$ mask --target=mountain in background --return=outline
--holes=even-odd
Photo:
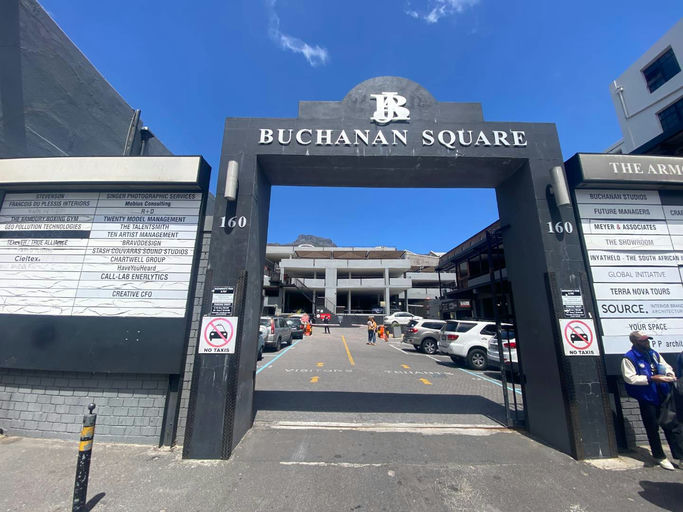
[[[308,235],[300,234],[295,241],[287,244],[282,244],[269,242],[268,245],[281,246],[279,245],[294,246],[298,246],[304,244],[308,244],[317,247],[337,247],[335,243],[331,239],[327,238],[318,237],[313,235]]]

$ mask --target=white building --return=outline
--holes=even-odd
[[[610,90],[624,138],[606,150],[610,153],[635,154],[657,154],[680,155],[683,151],[683,74],[681,70],[683,59],[683,19],[681,19],[672,28],[610,85]]]
[[[408,310],[422,316],[429,314],[430,301],[436,301],[441,294],[439,288],[452,288],[455,284],[455,273],[436,273],[440,253],[418,254],[390,247],[339,247],[285,246],[268,245],[266,249],[267,268],[264,283],[264,305],[275,306],[278,312],[311,311],[314,303],[317,311],[322,309],[339,314],[357,314],[380,313],[379,309]],[[433,310],[438,313],[438,302]]]

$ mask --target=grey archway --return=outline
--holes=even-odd
[[[230,118],[226,120],[214,221],[202,315],[210,315],[211,287],[237,286],[235,307],[241,322],[235,355],[198,355],[195,361],[184,456],[195,458],[227,458],[252,423],[255,353],[252,346],[257,335],[271,185],[383,187],[495,187],[506,248],[507,267],[514,294],[519,337],[524,348],[520,355],[526,374],[526,403],[529,432],[575,458],[612,456],[616,451],[600,356],[573,358],[564,357],[557,322],[561,309],[560,290],[582,288],[587,314],[592,314],[590,291],[586,289],[585,266],[576,232],[560,234],[548,232],[548,223],[561,220],[575,223],[571,206],[557,207],[550,191],[550,169],[563,163],[554,124],[484,122],[480,103],[439,103],[423,87],[406,79],[381,76],[364,82],[353,88],[341,102],[301,102],[297,119]],[[232,160],[239,168],[239,185],[236,203],[223,198],[227,167]],[[231,228],[224,220],[234,216],[246,218],[246,228]]]

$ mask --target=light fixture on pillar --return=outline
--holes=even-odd
[[[568,187],[565,174],[562,166],[555,166],[550,169],[550,173],[553,195],[554,195],[557,206],[571,205],[571,201]]]
[[[238,171],[239,169],[238,162],[231,159],[228,163],[226,177],[224,196],[228,201],[235,201],[236,197],[238,180]]]

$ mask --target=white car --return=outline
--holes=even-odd
[[[475,370],[485,370],[488,365],[487,351],[490,339],[496,335],[496,324],[489,321],[451,320],[447,320],[440,332],[439,350],[449,355],[454,362],[464,359],[469,368]],[[512,324],[501,324],[501,328],[511,328]]]
[[[383,320],[383,324],[389,326],[399,325],[403,326],[408,324],[412,320],[422,320],[423,317],[411,314],[412,313],[399,311],[387,316]]]
[[[518,360],[515,333],[513,329],[507,328],[501,328],[501,332],[503,341],[503,368],[509,375],[510,371],[514,374],[518,373]],[[490,337],[487,353],[488,362],[491,367],[501,368],[499,353],[498,340],[497,336]]]

